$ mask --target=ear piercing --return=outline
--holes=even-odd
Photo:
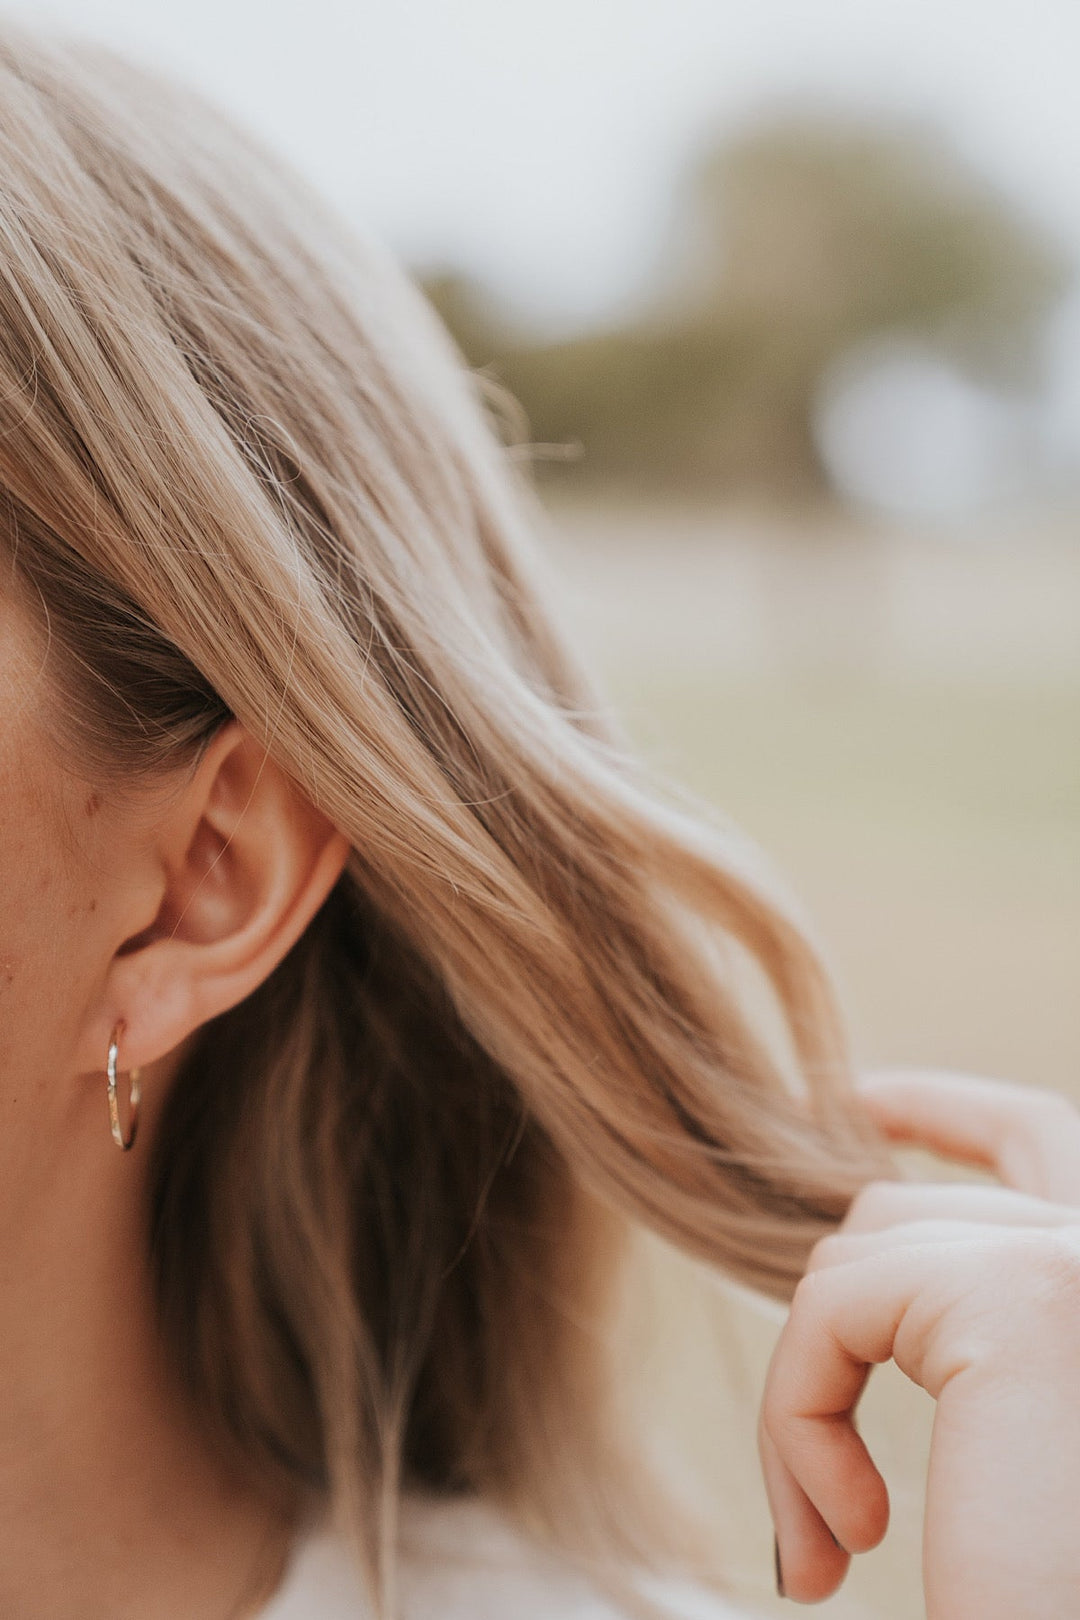
[[[119,1037],[125,1026],[121,1023],[115,1027],[109,1045],[106,1068],[108,1105],[111,1133],[116,1145],[123,1151],[129,1150],[135,1141],[141,1095],[138,1068],[129,1071],[129,1122],[127,1136],[123,1131],[121,1123],[118,1096],[118,1075]]]

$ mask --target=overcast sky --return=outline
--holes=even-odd
[[[592,318],[633,297],[647,275],[674,179],[688,154],[705,139],[791,99],[906,114],[937,124],[980,165],[1080,248],[1080,0],[380,0],[31,0],[6,10],[96,35],[197,81],[287,151],[346,211],[378,230],[413,261],[456,261],[481,274],[532,314],[565,324]]]

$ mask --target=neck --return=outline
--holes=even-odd
[[[256,1613],[276,1582],[289,1536],[281,1517],[233,1480],[207,1446],[172,1374],[157,1333],[145,1243],[146,1136],[129,1157],[120,1155],[109,1141],[102,1098],[98,1141],[86,1139],[59,1175],[55,1163],[25,1187],[17,1215],[4,1222],[0,1261],[0,1392],[0,1613],[8,1620],[49,1620],[76,1613],[84,1620],[233,1620]]]

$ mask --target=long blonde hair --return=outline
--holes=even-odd
[[[488,423],[475,386],[417,292],[375,249],[347,240],[302,186],[194,97],[95,49],[41,45],[6,28],[0,36],[0,473],[13,578],[47,625],[56,728],[90,773],[118,785],[192,760],[226,716],[237,716],[352,842],[348,870],[298,946],[256,994],[205,1029],[175,1082],[157,1145],[148,1233],[165,1333],[208,1433],[249,1476],[294,1504],[328,1501],[351,1530],[377,1605],[391,1606],[396,1503],[408,1488],[485,1493],[567,1542],[617,1531],[619,1482],[605,1422],[602,1322],[622,1231],[634,1221],[759,1289],[789,1293],[808,1249],[875,1166],[873,1143],[849,1100],[847,1058],[827,978],[797,919],[735,840],[660,803],[615,738],[546,609],[530,553],[533,512]],[[746,995],[747,962],[766,978],[784,1018],[784,1043]]]

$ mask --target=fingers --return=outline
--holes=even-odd
[[[843,1229],[820,1240],[815,1246],[808,1260],[807,1273],[816,1273],[868,1257],[889,1254],[899,1250],[945,1244],[973,1243],[1000,1230],[995,1223],[941,1218],[923,1218],[884,1227],[879,1231],[849,1232]]]
[[[770,1366],[760,1426],[761,1463],[776,1526],[786,1594],[807,1603],[828,1596],[844,1578],[849,1554],[877,1545],[888,1524],[886,1487],[855,1428],[854,1411],[872,1364],[894,1357],[903,1371],[936,1397],[955,1368],[929,1345],[934,1327],[955,1306],[958,1279],[981,1272],[998,1236],[1013,1228],[1010,1248],[1039,1241],[1035,1229],[1080,1228],[1080,1111],[1059,1094],[947,1073],[894,1071],[866,1077],[859,1090],[885,1135],[994,1172],[1004,1187],[875,1181],[856,1197],[839,1232],[817,1244]]]
[[[885,1282],[904,1267],[878,1256],[814,1273],[801,1283],[769,1369],[761,1417],[761,1455],[776,1530],[787,1596],[809,1603],[829,1594],[842,1579],[846,1566],[833,1541],[847,1552],[864,1551],[880,1542],[889,1521],[886,1487],[855,1428],[853,1414],[873,1362],[887,1359],[908,1294]],[[859,1299],[861,1322],[852,1320],[852,1281]]]
[[[824,1240],[815,1252],[817,1268],[801,1282],[769,1368],[761,1415],[761,1450],[788,1596],[813,1602],[838,1585],[846,1566],[828,1549],[832,1536],[852,1554],[876,1546],[887,1529],[889,1506],[886,1486],[854,1425],[854,1411],[872,1365],[895,1357],[902,1370],[936,1397],[954,1369],[935,1339],[944,1317],[994,1246],[985,1227],[974,1223],[925,1223],[938,1228],[929,1232],[900,1228],[881,1234],[840,1235]]]
[[[851,1557],[838,1543],[822,1517],[789,1470],[771,1437],[762,1424],[758,1436],[762,1470],[772,1518],[777,1530],[778,1583],[783,1585],[784,1595],[797,1596],[804,1602],[818,1601],[830,1595],[841,1584]],[[787,1570],[797,1571],[798,1593],[787,1590]],[[780,1526],[783,1530],[783,1551],[780,1547]]]
[[[1061,1094],[1037,1088],[938,1071],[890,1070],[867,1075],[859,1084],[860,1094],[882,1130],[892,1139],[925,1147],[944,1156],[987,1168],[1008,1186],[1022,1192],[1066,1204],[1080,1204],[1080,1111]]]
[[[1050,1226],[1075,1225],[1080,1221],[1080,1210],[1074,1205],[1054,1203],[1006,1188],[979,1184],[894,1182],[885,1180],[868,1183],[854,1198],[840,1229],[844,1233],[878,1232],[895,1225],[928,1220],[949,1220],[1009,1226]]]
[[[1039,1230],[1080,1229],[1080,1111],[1058,1094],[952,1074],[891,1072],[870,1076],[859,1089],[886,1135],[992,1171],[1005,1186],[878,1181],[857,1196],[840,1230],[816,1246],[770,1366],[760,1426],[762,1466],[776,1526],[786,1594],[807,1603],[829,1595],[844,1578],[849,1554],[874,1547],[886,1531],[889,1507],[885,1485],[855,1427],[854,1411],[872,1364],[891,1358],[936,1398],[956,1369],[934,1334],[945,1316],[955,1314],[958,1280],[979,1276],[1010,1228],[1009,1250],[1023,1262],[1013,1281],[1027,1277],[1027,1256]],[[988,1297],[999,1297],[1002,1288],[994,1283]]]

